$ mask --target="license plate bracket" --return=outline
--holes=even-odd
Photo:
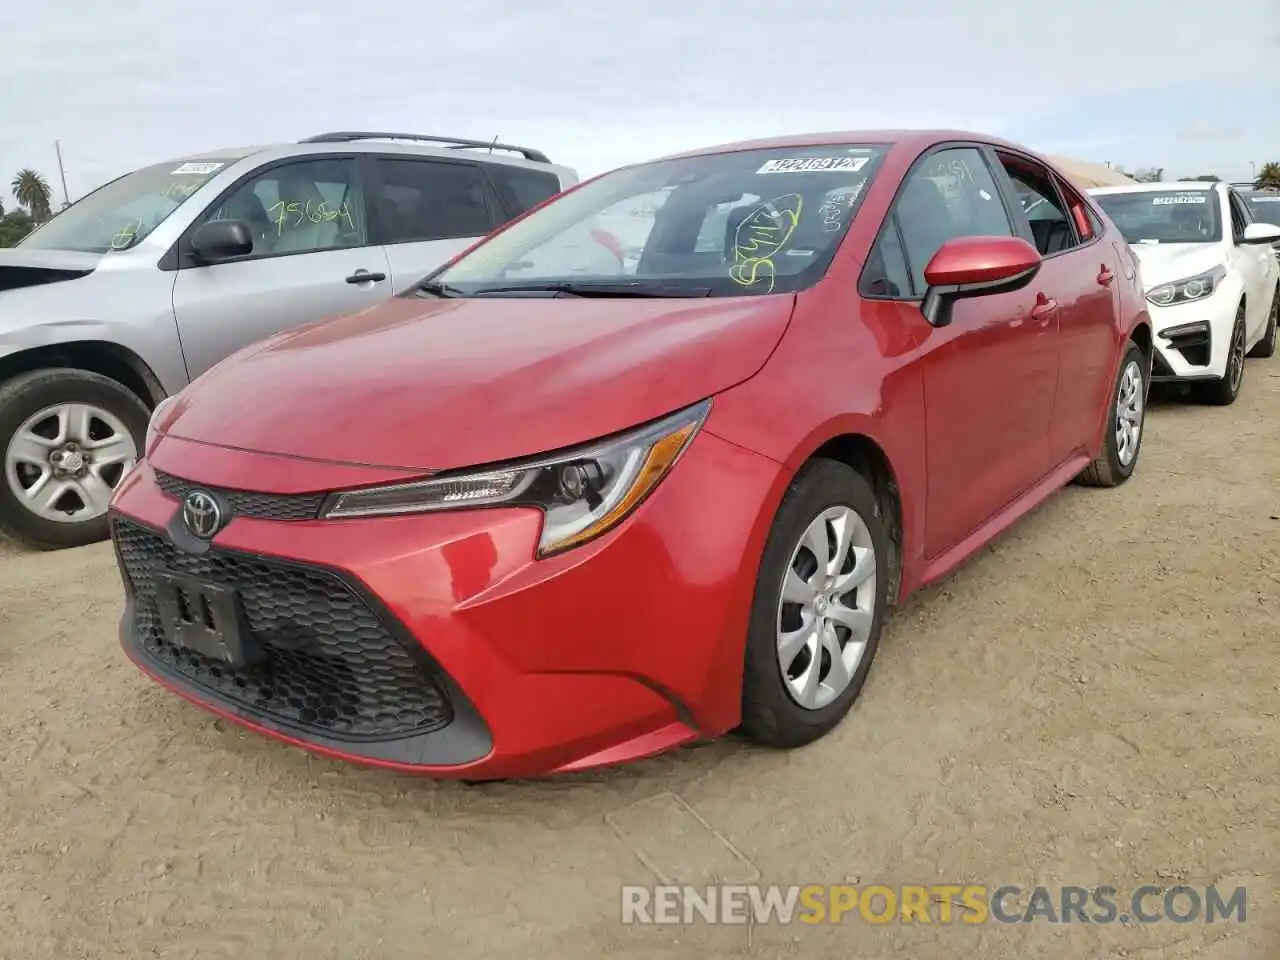
[[[229,587],[171,573],[157,572],[155,576],[157,606],[166,639],[172,644],[234,667],[246,667],[261,661],[262,653],[249,630],[237,590]]]

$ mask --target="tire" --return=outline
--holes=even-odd
[[[1223,378],[1193,384],[1192,397],[1200,403],[1217,406],[1228,406],[1234,403],[1238,396],[1243,383],[1245,368],[1244,362],[1245,356],[1244,346],[1245,340],[1245,307],[1243,302],[1238,309],[1231,340],[1228,346],[1228,363]]]
[[[1111,396],[1109,422],[1101,454],[1076,479],[1080,485],[1096,487],[1116,487],[1128,480],[1135,470],[1138,462],[1145,430],[1146,401],[1148,393],[1148,362],[1137,344],[1130,341],[1123,355]]]
[[[1276,292],[1274,293],[1267,327],[1262,338],[1249,353],[1248,357],[1253,358],[1264,359],[1272,357],[1276,351],[1278,334],[1277,330],[1280,313],[1280,284],[1278,284]]]
[[[886,611],[887,586],[892,578],[890,540],[884,512],[869,482],[845,463],[818,458],[804,467],[790,486],[776,515],[762,559],[748,629],[743,676],[741,733],[754,742],[775,748],[794,748],[813,742],[828,733],[845,717],[863,687],[876,651]],[[852,511],[861,524],[845,515],[854,532],[852,544],[872,551],[872,573],[853,593],[844,593],[842,599],[856,607],[826,601],[829,590],[821,592],[822,602],[805,606],[820,632],[808,634],[816,643],[799,647],[791,668],[801,668],[805,659],[813,670],[812,649],[823,651],[822,632],[829,624],[833,630],[827,634],[849,657],[857,657],[849,670],[842,655],[840,665],[848,680],[838,692],[817,682],[813,687],[818,697],[809,705],[802,705],[782,669],[779,630],[794,627],[801,608],[789,601],[782,607],[783,580],[797,568],[817,578],[815,552],[804,546],[805,533],[827,512]],[[838,570],[838,579],[857,583],[866,566],[854,565],[848,551]],[[830,648],[818,663],[816,679],[832,680],[831,653]],[[858,635],[826,615],[838,613],[843,615],[856,614]],[[833,527],[826,523],[821,531],[831,555],[835,541],[827,536]],[[797,686],[813,674],[802,671],[795,679]],[[855,640],[863,640],[858,658]]]
[[[55,368],[25,373],[0,384],[0,532],[28,547],[43,550],[64,549],[102,541],[109,535],[104,498],[119,483],[132,460],[141,456],[150,414],[148,408],[135,394],[110,378],[79,369]],[[37,466],[35,453],[47,449],[49,460],[79,454],[80,476],[68,473],[59,482],[65,491],[44,515],[27,506],[24,494],[58,479],[51,462]],[[85,428],[72,427],[68,433],[56,410],[89,411],[93,415],[74,421]],[[76,448],[53,446],[58,436],[76,443]],[[93,490],[93,502],[78,496],[81,490]],[[48,520],[47,514],[66,515],[67,520]],[[18,433],[36,444],[15,442]],[[48,412],[49,416],[33,424],[32,419]],[[83,519],[72,519],[78,511]]]

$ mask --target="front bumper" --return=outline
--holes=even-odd
[[[1153,323],[1155,351],[1152,374],[1152,382],[1177,382],[1221,379],[1225,374],[1230,341],[1235,321],[1238,302],[1219,291],[1202,301],[1161,308],[1148,302],[1148,309]]]
[[[235,518],[206,546],[184,531],[173,471],[190,478],[234,476],[237,451],[188,445],[180,462],[161,443],[120,487],[111,510],[112,533],[127,595],[120,642],[141,670],[177,694],[227,719],[321,754],[367,764],[468,779],[545,775],[632,760],[731,729],[739,720],[743,643],[765,529],[761,510],[779,481],[779,466],[703,431],[649,499],[619,527],[598,541],[543,561],[533,559],[542,516],[528,509],[496,509],[372,519],[315,520],[295,495],[257,491],[257,500],[213,487]],[[237,668],[168,642],[160,626],[156,584],[168,572],[237,591],[246,632],[263,656],[255,666]]]

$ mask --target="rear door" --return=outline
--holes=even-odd
[[[396,293],[402,292],[490,232],[499,223],[507,219],[479,161],[439,159],[405,155],[375,155],[371,157],[370,199],[374,209],[375,237],[383,244],[390,267],[392,284]]]
[[[1115,373],[1117,316],[1115,256],[1110,246],[1102,242],[1100,226],[1077,191],[1032,156],[1001,149],[993,152],[1004,175],[1002,183],[1018,201],[1011,204],[1018,233],[1032,243],[1044,258],[1035,286],[1057,306],[1056,343],[1053,359],[1053,397],[1049,427],[1049,452],[1054,467],[1095,444],[1103,411],[1109,408]]]
[[[292,159],[261,167],[222,194],[179,240],[177,277],[173,290],[173,307],[189,375],[194,378],[235,350],[287,328],[335,315],[355,312],[390,296],[387,257],[379,246],[370,244],[363,184],[354,155],[328,155]],[[255,245],[251,255],[231,261],[203,265],[190,255],[190,235],[198,225],[213,219],[240,219],[249,226]]]

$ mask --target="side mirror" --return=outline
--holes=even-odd
[[[1256,222],[1246,225],[1241,241],[1246,244],[1256,244],[1271,243],[1280,240],[1280,227],[1273,224],[1261,222]]]
[[[191,236],[191,249],[196,258],[204,263],[214,263],[246,256],[253,252],[254,244],[248,225],[241,220],[228,219],[208,221],[198,227]]]
[[[1036,249],[1023,239],[1012,237],[979,236],[958,238],[941,245],[924,270],[927,289],[920,309],[931,326],[940,327],[948,325],[951,319],[950,305],[956,300],[1015,291],[1029,284],[1041,268],[1042,258]]]

